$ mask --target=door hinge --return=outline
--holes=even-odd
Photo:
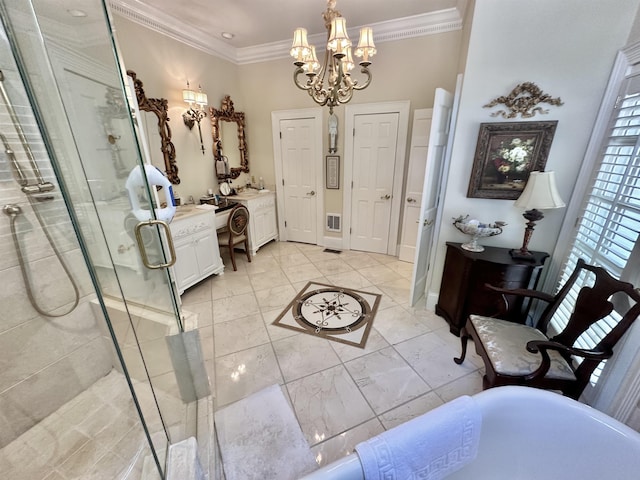
[[[621,101],[622,100],[622,96],[620,95],[618,96],[617,97],[614,105],[614,109],[618,109]]]
[[[284,187],[285,183],[284,179],[282,179],[282,180],[282,184]]]
[[[352,229],[350,226],[349,233],[352,234]]]
[[[287,226],[287,222],[285,219],[284,223],[285,229]]]
[[[352,180],[351,182],[351,188],[353,189],[354,188],[354,184]]]
[[[282,138],[282,132],[280,130],[279,134],[281,140]]]
[[[353,129],[353,137],[355,137],[355,126]]]

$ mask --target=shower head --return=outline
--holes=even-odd
[[[7,204],[3,207],[3,211],[6,215],[14,217],[22,213],[22,210],[20,206],[16,204]]]

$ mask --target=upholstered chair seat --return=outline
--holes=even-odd
[[[524,325],[493,318],[475,315],[471,315],[470,320],[486,350],[489,359],[495,371],[501,375],[507,375],[520,377],[532,374],[540,365],[540,355],[536,353],[531,353],[524,347],[530,341],[537,340],[546,341],[547,337],[537,329]],[[573,370],[559,352],[551,350],[549,354],[551,362],[550,368],[544,377],[564,380],[576,381]]]

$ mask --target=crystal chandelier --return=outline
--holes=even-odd
[[[346,103],[350,101],[355,90],[363,90],[371,83],[371,74],[368,68],[371,63],[369,59],[376,53],[373,37],[373,33],[371,27],[363,27],[360,31],[359,43],[354,53],[358,57],[363,57],[359,63],[362,74],[366,75],[365,81],[361,84],[356,80],[351,78],[351,71],[354,67],[352,55],[352,43],[347,34],[346,21],[335,8],[336,0],[327,0],[327,10],[322,14],[327,30],[328,38],[323,65],[319,64],[316,55],[315,47],[308,44],[307,37],[307,30],[303,28],[296,28],[290,53],[295,60],[294,82],[298,88],[306,90],[316,103],[322,106],[328,105],[332,114],[334,106]],[[307,76],[306,82],[299,77],[303,74]]]

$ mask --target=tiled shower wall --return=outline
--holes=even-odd
[[[98,323],[105,320],[95,317],[89,303],[95,296],[94,290],[57,183],[53,193],[54,201],[35,202],[49,226],[53,238],[68,264],[80,290],[80,304],[70,313],[56,319],[42,316],[31,306],[22,276],[10,229],[10,217],[0,213],[0,276],[2,284],[0,308],[0,447],[4,446],[109,372],[113,362],[107,345],[101,337]],[[20,243],[31,280],[34,296],[44,311],[65,312],[71,307],[74,297],[72,287],[54,253],[51,249],[25,194],[20,190],[14,178],[9,157],[2,146],[0,152],[0,208],[7,204],[18,204],[23,212],[16,222]],[[15,105],[17,112],[33,153],[46,180],[56,183],[48,158],[29,108]],[[23,168],[33,182],[26,155],[5,106],[0,104],[0,131],[6,138]]]

